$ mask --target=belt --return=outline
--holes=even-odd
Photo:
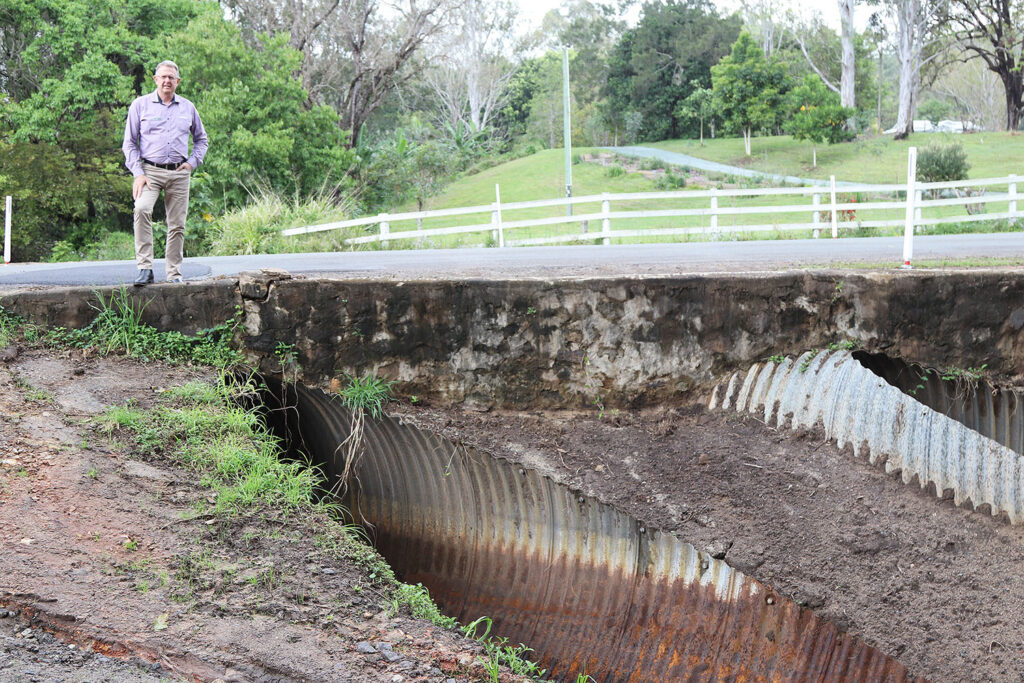
[[[162,169],[169,170],[176,170],[183,162],[168,164],[155,163],[144,158],[141,159],[142,162]]]

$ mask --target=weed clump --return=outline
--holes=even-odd
[[[113,291],[108,299],[97,292],[98,303],[90,304],[97,312],[97,316],[87,327],[73,330],[60,327],[50,330],[44,337],[44,341],[53,346],[95,349],[106,356],[117,351],[144,361],[159,360],[173,363],[192,362],[224,368],[240,364],[243,359],[241,354],[231,347],[231,340],[241,318],[241,311],[237,310],[232,318],[212,328],[203,330],[193,337],[175,331],[161,332],[143,322],[142,317],[146,304],[137,306],[127,292],[126,286]]]

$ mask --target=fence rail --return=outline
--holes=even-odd
[[[914,229],[940,224],[1019,219],[1024,213],[1018,210],[1017,176],[928,183],[916,183],[916,147],[909,150],[907,184],[847,184],[837,193],[834,176],[830,186],[820,186],[620,193],[531,201],[502,203],[498,186],[494,204],[427,211],[387,214],[283,230],[284,236],[360,227],[376,228],[375,232],[342,239],[344,245],[379,244],[384,247],[397,240],[416,240],[490,233],[489,243],[501,246],[527,246],[636,240],[671,237],[718,239],[737,233],[811,231],[815,238],[828,229],[835,238],[843,231],[904,226],[904,262],[910,264]],[[561,213],[567,206],[587,209],[572,216]],[[793,203],[789,198],[810,197],[810,203]],[[534,214],[509,220],[508,213]],[[558,208],[559,214],[543,210]],[[1005,191],[990,191],[1004,185]]]

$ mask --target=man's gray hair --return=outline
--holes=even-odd
[[[180,71],[178,67],[175,62],[169,60],[165,60],[158,64],[154,72],[154,76],[158,72],[160,68],[165,66],[170,67],[174,69],[177,76],[180,80]]]

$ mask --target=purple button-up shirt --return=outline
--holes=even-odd
[[[158,93],[156,91],[134,99],[129,109],[122,148],[126,165],[135,177],[143,175],[141,159],[162,164],[179,164],[186,161],[195,169],[201,164],[208,147],[208,138],[195,106],[188,100],[176,94],[170,104],[164,104]],[[190,132],[194,141],[191,156],[188,150],[188,140]]]

